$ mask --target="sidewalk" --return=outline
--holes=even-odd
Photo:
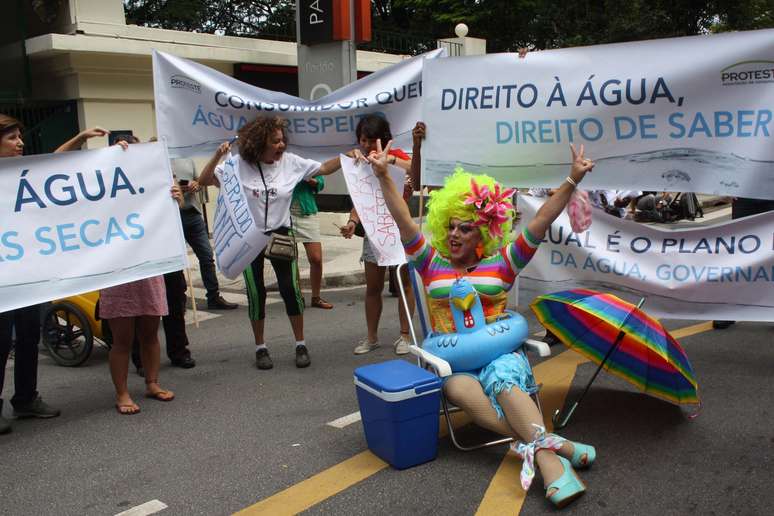
[[[727,196],[721,196],[701,194],[697,194],[697,197],[702,208],[708,208],[726,205],[730,205],[731,201],[730,200],[731,198]]]

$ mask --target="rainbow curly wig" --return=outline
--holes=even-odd
[[[450,256],[448,245],[448,226],[450,220],[456,218],[463,221],[474,221],[478,218],[476,208],[473,204],[466,204],[466,200],[472,195],[471,180],[475,181],[480,188],[487,187],[493,191],[498,183],[488,175],[474,175],[458,167],[451,176],[446,177],[444,188],[430,192],[428,204],[427,224],[432,234],[431,244],[441,255],[446,257]],[[489,228],[485,225],[478,226],[482,237],[483,251],[484,256],[491,256],[499,249],[511,241],[511,231],[516,210],[508,209],[507,218],[500,226],[503,236],[499,237],[490,234]]]

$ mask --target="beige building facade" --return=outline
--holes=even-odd
[[[110,129],[131,129],[143,141],[156,135],[153,92],[151,54],[154,49],[197,61],[228,75],[234,75],[235,66],[245,64],[293,67],[297,65],[296,44],[291,42],[222,36],[126,25],[122,0],[66,0],[59,3],[56,19],[47,25],[36,19],[30,25],[31,32],[25,43],[31,78],[30,100],[61,101],[76,101],[78,124],[81,129],[98,125]],[[358,51],[357,60],[359,72],[372,72],[400,61],[404,56],[383,53]],[[105,145],[104,141],[88,142],[91,147]]]

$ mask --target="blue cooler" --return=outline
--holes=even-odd
[[[437,454],[441,379],[416,365],[399,359],[357,368],[354,372],[354,381],[367,444],[372,452],[398,469],[405,469],[434,459]]]

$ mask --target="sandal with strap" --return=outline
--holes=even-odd
[[[335,306],[333,305],[322,298],[318,296],[319,297],[311,297],[311,306],[314,307],[324,309],[331,309]]]
[[[153,399],[159,401],[167,402],[172,401],[175,397],[174,393],[171,391],[163,389],[158,389],[160,390],[153,392],[147,391],[145,395],[146,398]],[[153,384],[159,385],[157,380],[146,380],[146,386]]]

